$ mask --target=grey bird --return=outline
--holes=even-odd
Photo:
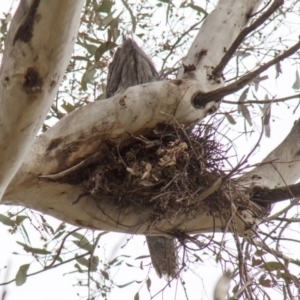
[[[129,87],[146,83],[157,81],[159,78],[158,74],[152,61],[141,48],[137,45],[135,41],[129,38],[124,38],[123,44],[116,50],[112,62],[109,64],[106,91],[106,98],[110,98],[116,94],[122,92]],[[176,276],[178,268],[178,257],[175,239],[162,236],[146,236],[147,241],[152,263],[159,277],[166,276],[167,278]]]

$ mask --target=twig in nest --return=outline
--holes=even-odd
[[[82,198],[88,195],[90,195],[90,193],[88,192],[84,193],[83,193],[78,196],[76,200],[72,202],[72,206],[73,205],[77,204],[80,200]]]
[[[159,140],[155,140],[151,141],[142,136],[138,137],[131,134],[132,133],[127,132],[130,136],[139,141],[143,143],[144,145],[145,143],[145,148],[150,148],[154,147],[159,146],[163,143]]]

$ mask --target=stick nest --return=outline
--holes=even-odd
[[[141,209],[151,208],[154,212],[149,221],[152,227],[155,223],[164,218],[170,222],[179,215],[183,214],[190,215],[202,204],[209,213],[226,219],[230,217],[229,201],[223,198],[225,191],[237,207],[243,209],[250,204],[249,197],[243,193],[233,184],[228,181],[222,184],[222,186],[203,200],[199,201],[199,197],[221,177],[225,175],[223,171],[228,148],[215,140],[216,130],[212,125],[201,125],[194,129],[192,133],[188,133],[184,128],[163,125],[155,129],[149,137],[133,137],[133,143],[125,147],[107,142],[107,152],[100,161],[87,166],[73,174],[64,180],[72,184],[81,184],[83,190],[92,195],[95,200],[100,202],[103,194],[111,197],[121,209],[128,207],[137,207]]]

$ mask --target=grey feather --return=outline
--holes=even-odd
[[[141,84],[150,82],[157,81],[159,76],[152,61],[138,45],[131,38],[126,38],[121,47],[119,47],[115,53],[113,60],[109,66],[108,73],[106,92],[106,97],[108,98],[114,95],[123,91],[129,87]]]
[[[168,238],[161,236],[147,236],[146,238],[153,266],[157,273],[160,278],[164,276],[172,278],[177,276],[178,270],[178,258],[177,247],[175,238]]]

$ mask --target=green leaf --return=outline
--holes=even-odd
[[[76,245],[82,249],[89,251],[91,251],[93,249],[93,245],[91,244],[90,243],[87,238],[83,235],[77,232],[75,232],[71,235],[78,239],[78,241],[73,241]],[[107,233],[108,232],[102,232],[100,235],[102,236],[103,235]]]
[[[107,280],[109,280],[109,276],[108,272],[104,270],[100,270],[101,273],[103,277]]]
[[[69,103],[64,100],[63,99],[63,104],[62,102],[61,106],[67,113],[73,112],[71,111],[75,110],[75,106]]]
[[[151,279],[148,277],[146,281],[147,288],[150,293],[151,282]]]
[[[65,231],[64,228],[65,230],[66,226],[64,222],[60,223],[60,224],[57,228],[54,233],[56,233],[62,230]]]
[[[21,223],[26,219],[29,217],[25,215],[18,215],[16,218],[15,223],[19,225]]]
[[[226,112],[225,115],[226,118],[230,124],[235,125],[236,123],[236,122],[232,116],[232,115]]]
[[[268,137],[270,137],[271,129],[270,123],[271,113],[271,103],[265,103],[263,109],[264,114],[263,117],[263,123],[265,131],[265,135]],[[268,96],[266,94],[265,100],[268,100]]]
[[[122,285],[118,285],[116,284],[117,287],[122,288],[127,286],[135,282],[135,280],[132,281]]]
[[[102,0],[102,3],[101,4],[97,10],[97,12],[102,12],[107,13],[111,12],[111,9],[114,4],[112,0]]]
[[[97,268],[99,264],[99,257],[97,256],[93,256],[91,260],[90,269],[91,272],[96,272],[97,270]]]
[[[84,272],[78,264],[77,263],[73,266],[78,270],[79,273],[84,273]]]
[[[238,101],[239,102],[244,102],[246,99],[248,94],[249,88],[249,87],[245,89],[242,93]],[[238,113],[241,113],[242,111],[241,105],[242,105],[244,104],[239,104],[238,107]]]
[[[0,222],[4,224],[5,225],[10,226],[14,226],[15,224],[15,222],[13,221],[8,217],[2,214],[0,214]]]
[[[265,287],[272,287],[272,283],[270,279],[265,279],[263,274],[259,279],[260,286],[261,285]]]
[[[42,225],[45,231],[49,234],[48,228],[49,230],[50,228],[51,234],[54,234],[54,231],[51,225],[46,222],[43,222]]]
[[[260,257],[266,254],[266,252],[260,249],[256,250],[254,254],[259,257]]]
[[[97,49],[97,46],[92,44],[89,44],[85,42],[84,43],[82,42],[77,42],[77,44],[82,46],[83,47],[92,55],[94,55]]]
[[[26,281],[27,277],[27,272],[30,266],[30,264],[26,264],[21,266],[20,267],[16,275],[15,280],[16,285],[19,286],[23,285]]]
[[[30,244],[30,241],[29,236],[25,227],[25,225],[24,227],[22,223],[21,225],[21,229],[22,227],[23,233],[24,233],[28,243]]]
[[[110,25],[114,18],[113,17],[113,12],[112,12],[110,13],[106,16],[106,17],[101,20],[101,24],[100,27],[104,26],[105,29],[108,25]]]
[[[52,239],[53,240],[57,239],[63,235],[64,235],[65,231],[61,231],[57,233]]]
[[[151,256],[149,255],[141,255],[143,256],[139,256],[134,259],[136,260],[141,259],[148,258]]]
[[[285,272],[287,271],[281,271],[283,272],[278,271],[276,275],[277,278],[281,278],[284,279],[287,284],[290,284],[294,282],[298,282],[299,281],[297,277],[297,276],[294,275],[290,273]]]
[[[296,70],[296,76],[295,81],[292,87],[294,90],[300,90],[300,80],[298,70]]]
[[[201,259],[201,257],[194,253],[193,256],[195,256],[195,258],[203,263],[205,262]]]
[[[82,249],[89,251],[91,251],[93,249],[93,245],[90,244],[87,240],[88,239],[82,239],[84,240],[74,241],[73,242],[73,243]]]
[[[255,267],[253,266],[257,266],[261,264],[262,264],[263,261],[261,259],[257,259],[254,257],[252,257],[252,266]]]
[[[102,56],[105,52],[114,48],[118,46],[117,45],[115,42],[108,41],[108,42],[103,43],[96,49],[95,54],[95,60],[98,61],[99,61]]]
[[[134,267],[134,266],[128,263],[125,264],[129,267]]]
[[[197,14],[201,14],[201,13],[205,15],[206,17],[208,14],[206,11],[206,10],[199,6],[192,4],[187,5],[194,10],[195,10],[199,13]]]
[[[44,249],[38,248],[34,248],[27,245],[23,243],[17,241],[18,244],[24,247],[22,248],[27,252],[29,252],[41,255],[46,255],[51,254],[51,252]]]
[[[274,261],[272,262],[268,262],[261,265],[261,268],[263,268],[269,271],[278,270],[285,270],[285,268],[283,264],[279,262]]]
[[[94,65],[93,67],[92,67],[88,69],[87,70],[83,75],[81,81],[81,85],[83,90],[86,91],[87,89],[87,84],[92,82],[92,81],[94,78],[95,72],[96,74],[96,69]]]
[[[281,73],[282,75],[281,62],[279,62],[275,64],[276,74],[275,78],[278,78]]]
[[[79,257],[78,259],[77,257],[75,258],[78,263],[88,268],[89,266],[89,260],[83,257]]]
[[[71,235],[76,238],[79,239],[84,239],[85,237],[85,236],[77,232],[73,232]]]
[[[243,116],[247,121],[250,126],[254,125],[253,124],[252,122],[250,113],[246,105],[242,104],[240,105],[241,107],[241,111]]]

